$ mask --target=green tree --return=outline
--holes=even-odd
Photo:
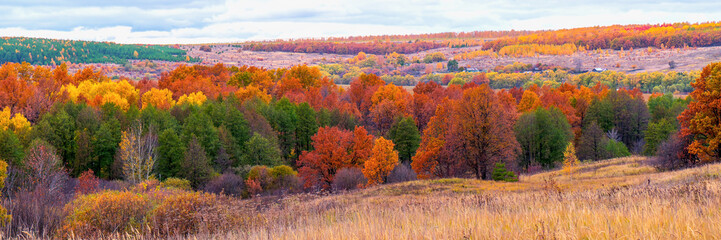
[[[184,158],[184,146],[177,134],[172,128],[170,128],[161,132],[161,133],[158,137],[158,145],[157,149],[158,157],[156,171],[160,179],[165,179],[171,177],[176,177],[182,169],[182,162]]]
[[[578,150],[578,155],[579,159],[584,160],[592,160],[597,161],[603,159],[605,159],[608,155],[604,147],[609,139],[605,135],[603,131],[595,121],[594,121],[587,125],[583,130]]]
[[[212,177],[213,171],[205,151],[199,142],[197,136],[191,135],[189,143],[183,154],[183,160],[181,166],[181,171],[179,172],[179,176],[190,181],[193,187],[197,188],[206,182]]]
[[[257,133],[254,133],[253,137],[246,143],[247,150],[241,162],[242,165],[260,165],[273,166],[281,164],[280,150],[275,146],[268,140]]]
[[[607,153],[608,153],[608,157],[612,158],[623,157],[631,155],[631,154],[626,146],[621,142],[611,139],[610,139],[605,143],[604,148]]]
[[[454,72],[458,71],[458,61],[454,60],[449,60],[447,64],[447,68],[449,72]]]
[[[410,163],[411,159],[415,154],[420,144],[421,138],[420,133],[414,120],[410,117],[401,117],[393,124],[388,134],[388,138],[394,142],[395,146],[395,150],[399,152],[399,157],[402,163]]]
[[[205,150],[208,157],[212,159],[217,152],[220,145],[216,128],[213,126],[213,122],[209,116],[203,112],[197,111],[190,114],[183,124],[181,138],[183,142],[188,143],[190,142],[193,136],[195,136],[200,144]]]
[[[111,167],[113,166],[115,153],[121,140],[121,133],[122,135],[120,124],[118,120],[114,118],[110,118],[109,120],[101,124],[92,141],[94,147],[93,151],[98,160],[89,164],[89,165],[96,175],[103,178],[107,178],[111,177]]]
[[[570,126],[564,114],[557,107],[552,107],[548,109],[538,108],[531,112],[524,113],[519,119],[514,128],[517,140],[521,146],[522,152],[519,163],[522,167],[526,168],[534,162],[541,164],[542,167],[550,168],[554,166],[556,162],[562,161],[563,157],[563,153],[567,144],[573,137]]]
[[[43,139],[45,140],[57,149],[66,167],[69,163],[74,161],[76,144],[75,143],[75,129],[76,131],[75,120],[64,109],[60,109],[59,111],[53,114],[46,114],[33,130]]]
[[[22,166],[23,152],[22,146],[18,138],[13,131],[9,130],[0,130],[0,158],[9,162],[13,165],[18,166]]]
[[[666,141],[673,132],[677,131],[677,127],[673,123],[669,122],[666,118],[661,118],[660,120],[650,123],[647,130],[645,134],[646,147],[644,153],[646,155],[655,155],[657,148],[662,142]]]
[[[315,111],[308,103],[304,102],[299,104],[297,109],[298,123],[296,129],[296,135],[297,139],[296,144],[296,152],[306,151],[310,151],[312,147],[311,143],[312,143],[311,137],[316,133],[318,129],[318,125]]]

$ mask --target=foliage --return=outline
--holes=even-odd
[[[523,114],[518,120],[515,127],[516,138],[522,149],[522,154],[519,164],[525,168],[532,164],[537,163],[546,168],[551,168],[558,162],[563,161],[563,152],[572,137],[571,128],[564,114],[557,107],[551,107],[550,109],[538,108],[536,110]]]
[[[717,126],[721,126],[721,119],[719,116],[721,96],[721,63],[713,63],[703,68],[701,76],[691,85],[696,89],[689,95],[694,99],[688,105],[688,109],[683,112],[679,118],[682,127],[681,132],[682,137],[688,136],[693,139],[688,147],[689,152],[697,156],[701,162],[713,162],[721,160],[721,129]]]
[[[117,232],[122,232],[129,233],[141,229],[143,220],[152,207],[152,203],[147,197],[140,194],[127,191],[104,191],[99,193],[87,195],[81,195],[68,204],[65,208],[70,214],[64,222],[62,229],[66,236],[72,234],[77,236],[96,237]]]
[[[312,138],[313,142],[313,151],[304,151],[300,156],[298,163],[299,171],[299,175],[304,181],[304,186],[307,188],[317,186],[327,189],[331,187],[335,173],[342,168],[361,168],[366,160],[370,158],[373,145],[372,140],[364,128],[358,127],[352,132],[334,127],[322,127],[318,131]]]
[[[210,166],[210,162],[206,155],[205,151],[199,143],[196,137],[193,136],[185,150],[183,156],[184,156],[180,166],[182,170],[178,174],[178,176],[189,180],[194,188],[201,186],[210,179],[213,171]]]
[[[141,98],[144,109],[145,108],[152,105],[157,108],[167,110],[171,108],[175,105],[175,101],[173,100],[171,91],[167,89],[160,89],[152,88],[151,90],[144,93]]]
[[[171,177],[178,176],[182,169],[182,164],[184,156],[185,147],[173,128],[170,128],[163,131],[158,138],[158,145],[156,149],[157,155],[157,164],[155,169],[160,179],[165,179]]]
[[[609,139],[605,144],[604,148],[606,152],[610,158],[614,158],[621,157],[630,156],[631,154],[624,144],[618,141],[611,139]]]
[[[563,171],[572,176],[575,172],[580,163],[576,155],[576,151],[573,142],[569,142],[563,154]]]
[[[150,132],[143,135],[143,128],[142,123],[138,122],[128,131],[124,131],[122,134],[120,145],[118,152],[119,158],[123,165],[123,173],[126,180],[133,184],[147,180],[153,177],[153,169],[155,165],[156,158],[157,136]]]
[[[492,179],[495,181],[515,182],[519,180],[518,179],[515,174],[511,171],[506,170],[505,164],[503,163],[496,163],[492,173]]]
[[[77,184],[75,188],[75,192],[78,194],[91,194],[96,192],[99,188],[99,180],[94,174],[92,170],[89,170],[84,172],[78,177],[78,181]]]
[[[415,155],[421,141],[421,137],[416,124],[412,117],[404,117],[398,119],[393,125],[390,130],[388,134],[388,138],[393,141],[395,145],[395,149],[398,153],[400,160],[405,163],[410,163],[412,157]]]
[[[191,190],[191,184],[189,180],[179,178],[169,177],[171,178],[167,178],[161,182],[160,187],[165,188],[172,188],[182,190]]]
[[[255,132],[252,137],[245,143],[246,149],[245,156],[244,154],[240,164],[244,165],[262,165],[273,166],[277,165],[281,163],[280,151],[279,151],[278,147],[273,144],[268,140],[259,134]]]
[[[386,178],[399,162],[398,156],[398,152],[394,150],[394,146],[393,142],[382,137],[376,139],[372,151],[371,158],[364,162],[364,167],[362,171],[368,182],[369,185],[381,184],[386,182]]]
[[[3,48],[3,54],[0,54],[0,62],[27,62],[39,65],[52,65],[59,64],[66,61],[76,63],[111,63],[122,64],[127,62],[131,59],[143,59],[167,61],[186,61],[186,51],[166,46],[156,45],[119,44],[107,42],[79,41],[71,40],[61,40],[37,38],[13,37],[11,38],[0,38],[0,44]],[[191,57],[190,61],[199,61]]]

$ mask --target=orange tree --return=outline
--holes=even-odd
[[[703,162],[707,162],[720,161],[721,153],[719,146],[721,145],[721,63],[712,63],[704,68],[700,77],[695,82],[691,84],[695,89],[690,95],[694,100],[688,104],[688,108],[678,118],[682,126],[681,133],[684,136],[691,136],[693,141],[687,148],[689,152],[695,155]]]

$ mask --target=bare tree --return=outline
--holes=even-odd
[[[123,174],[126,180],[132,183],[137,183],[149,179],[152,175],[152,171],[155,164],[156,154],[155,149],[158,144],[156,135],[150,127],[146,134],[143,134],[143,124],[138,120],[129,130],[122,133],[122,137],[118,153],[123,165]]]

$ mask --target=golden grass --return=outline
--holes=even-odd
[[[180,237],[190,239],[721,239],[721,163],[670,172],[659,172],[647,165],[646,157],[628,157],[581,164],[572,178],[559,170],[520,177],[519,182],[508,183],[467,179],[444,179],[417,181],[378,186],[356,191],[323,196],[308,194],[291,195],[283,198],[258,198],[226,203],[243,206],[243,219],[232,231],[218,234],[202,234]],[[143,236],[124,235],[111,238],[120,239],[137,239]]]
[[[719,178],[721,163],[673,172],[659,172],[644,163],[647,159],[639,156],[582,164],[572,179],[559,170],[521,177],[519,182],[509,183],[463,179],[445,179],[409,182],[375,187],[354,192],[321,197],[302,195],[285,198],[262,212],[264,225],[243,229],[217,235],[199,235],[192,238],[235,239],[717,239],[721,238],[721,182]]]

